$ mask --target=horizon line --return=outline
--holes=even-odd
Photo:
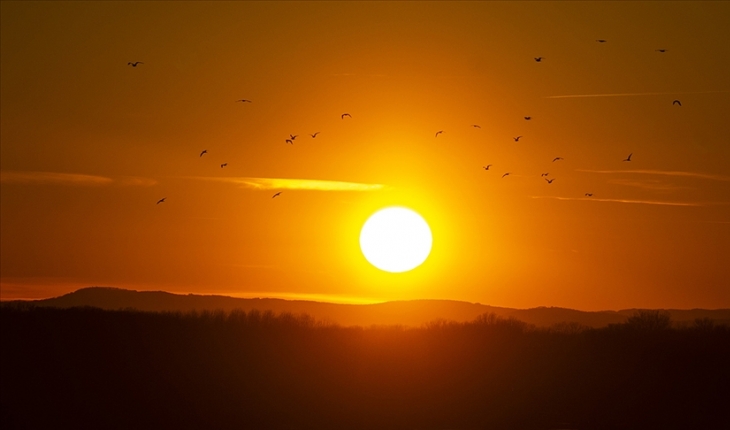
[[[343,305],[358,305],[362,306],[400,302],[431,301],[456,302],[487,307],[519,311],[546,308],[562,309],[588,313],[605,312],[615,312],[635,310],[676,310],[680,311],[703,310],[730,310],[730,307],[706,308],[696,307],[684,308],[662,307],[651,308],[645,307],[630,307],[610,309],[603,308],[594,310],[588,310],[562,306],[550,305],[542,305],[523,308],[489,304],[465,300],[431,298],[379,300],[350,297],[346,299],[361,300],[364,302],[349,302],[319,301],[300,298],[287,299],[282,297],[287,296],[295,297],[310,296],[332,297],[338,295],[297,293],[263,293],[253,292],[240,294],[244,295],[267,294],[266,296],[239,297],[239,294],[231,293],[196,293],[157,289],[147,290],[141,290],[129,288],[97,285],[83,287],[55,296],[40,298],[18,298],[6,299],[0,295],[0,302],[22,301],[26,302],[53,299],[68,295],[84,289],[104,289],[119,290],[136,293],[165,293],[179,296],[220,297],[239,299],[272,299]]]

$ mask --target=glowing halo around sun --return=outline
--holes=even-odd
[[[411,270],[422,264],[429,255],[432,245],[432,236],[430,228],[424,218],[414,211],[403,207],[389,207],[380,210],[371,215],[363,226],[360,235],[360,247],[367,261],[377,268],[387,272],[398,273]]]

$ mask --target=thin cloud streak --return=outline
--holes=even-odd
[[[147,186],[156,185],[156,181],[148,178],[136,177],[120,177],[116,179],[108,177],[93,175],[61,173],[49,172],[25,171],[2,171],[0,174],[0,183],[9,184],[43,184],[60,185],[83,186],[104,186],[114,184],[132,186]]]
[[[565,95],[547,96],[546,98],[552,99],[569,98],[582,98],[605,97],[616,97],[639,96],[666,95],[702,94],[730,93],[730,91],[721,90],[719,91],[710,91],[688,92],[655,92],[633,93],[619,93],[597,94],[581,94]]]
[[[268,298],[299,301],[302,300],[327,303],[349,304],[366,305],[379,303],[383,303],[386,301],[379,299],[364,298],[334,294],[318,294],[314,293],[310,294],[300,293],[276,292],[248,292],[244,293],[236,292],[230,292],[225,295],[240,298],[259,298],[264,299]]]
[[[576,171],[589,173],[610,174],[618,174],[622,173],[639,174],[658,175],[669,176],[688,177],[721,181],[730,181],[730,177],[719,175],[705,174],[692,172],[674,171],[644,170],[596,170],[576,169]]]
[[[606,199],[591,197],[585,197],[581,198],[569,197],[547,196],[529,196],[534,199],[545,199],[568,200],[593,201],[606,202],[631,203],[634,204],[660,205],[667,206],[706,206],[702,203],[670,202],[658,201],[636,200],[614,199]]]
[[[356,76],[371,77],[385,77],[388,75],[384,74],[377,74],[357,73],[334,73],[329,76],[344,77]]]
[[[677,186],[670,184],[666,184],[661,182],[657,180],[641,181],[636,181],[620,179],[616,179],[612,180],[609,180],[608,183],[627,186],[635,187],[644,189],[648,190],[663,191],[672,191],[688,189],[693,189],[690,187]]]
[[[277,178],[232,177],[234,178],[200,178],[202,179],[219,181],[233,183],[247,188],[259,190],[305,190],[328,191],[376,191],[385,189],[388,186],[381,184],[370,184],[347,182],[320,180],[300,179]]]
[[[92,175],[45,172],[21,171],[4,171],[0,173],[0,182],[4,183],[43,184],[82,185],[80,186],[98,186],[111,184],[113,181],[111,178]]]

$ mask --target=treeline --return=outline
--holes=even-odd
[[[435,321],[420,328],[389,327],[341,327],[320,323],[309,317],[265,312],[152,313],[132,311],[107,311],[91,308],[65,309],[5,306],[0,309],[0,404],[2,429],[94,428],[99,429],[483,429],[531,429],[730,428],[730,328],[704,319],[683,327],[674,327],[667,313],[641,311],[624,323],[596,330],[569,323],[542,330],[488,313],[469,323]]]

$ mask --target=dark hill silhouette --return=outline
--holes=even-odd
[[[59,297],[27,302],[26,305],[63,308],[90,306],[108,310],[134,309],[142,311],[171,312],[183,312],[213,310],[231,311],[237,309],[245,311],[256,310],[280,313],[307,314],[316,319],[345,326],[395,325],[418,326],[439,319],[458,322],[471,321],[484,313],[493,313],[500,317],[517,319],[543,328],[561,323],[574,323],[593,328],[605,327],[610,324],[624,323],[637,309],[589,312],[556,307],[542,307],[527,309],[515,309],[451,300],[427,300],[395,301],[365,305],[328,303],[311,301],[268,298],[238,298],[215,295],[182,295],[159,291],[138,291],[106,287],[88,287]],[[680,324],[693,322],[697,318],[708,318],[722,324],[730,323],[730,309],[705,310],[694,309],[690,310],[668,310],[673,322]]]

